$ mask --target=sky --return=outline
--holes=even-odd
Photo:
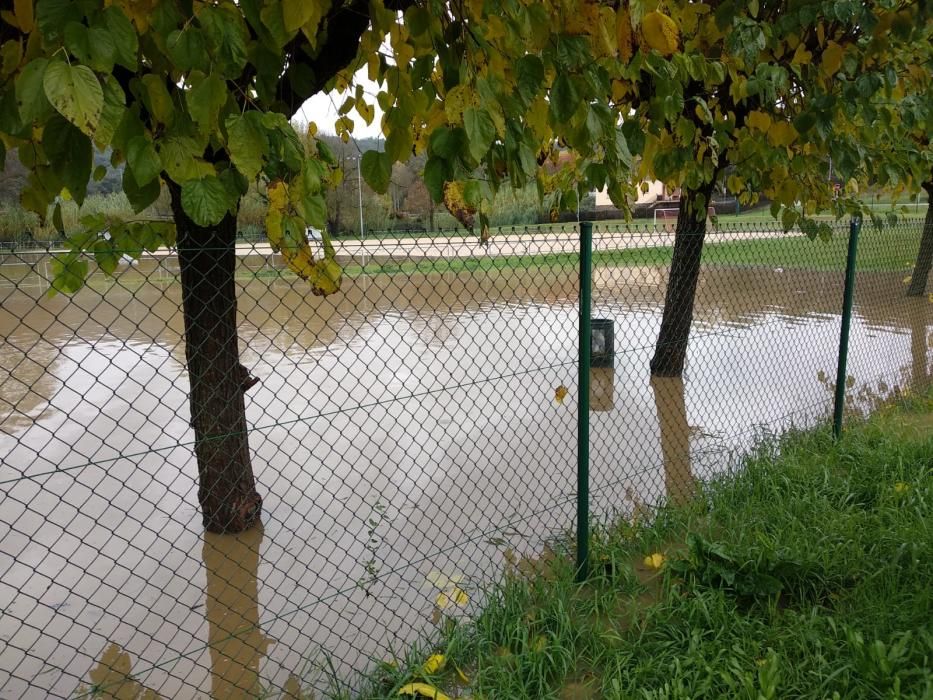
[[[338,92],[328,93],[319,93],[306,101],[295,116],[299,121],[314,121],[321,132],[334,134],[334,123],[338,117],[338,109],[347,97]],[[368,102],[374,106],[375,116],[371,125],[367,125],[354,108],[348,115],[354,120],[355,125],[352,134],[354,138],[361,138],[381,136],[380,124],[383,113],[375,99],[375,95],[378,90],[378,86],[367,78],[367,69],[363,68],[355,74],[355,82],[362,85]]]

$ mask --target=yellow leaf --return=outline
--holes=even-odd
[[[775,121],[768,131],[768,138],[771,143],[776,146],[789,146],[797,138],[797,133],[793,126],[788,122],[784,121]]]
[[[905,285],[909,285],[912,279],[912,277],[910,276],[906,276],[902,281],[903,284]]]
[[[747,120],[748,126],[752,129],[756,129],[767,134],[771,125],[771,119],[769,115],[763,112],[756,110],[749,113]]]
[[[800,43],[797,47],[791,61],[791,65],[806,65],[810,63],[812,59],[812,53],[807,50],[803,43]]]
[[[823,50],[820,70],[823,75],[827,77],[831,77],[839,71],[842,65],[843,55],[843,48],[837,43],[833,41],[829,41],[825,49]]]
[[[457,676],[461,683],[465,684],[469,684],[469,679],[463,671],[454,663],[454,668],[456,672]]]
[[[432,700],[451,700],[450,697],[431,685],[424,683],[415,682],[406,685],[399,689],[398,695],[409,695],[415,697],[421,697],[428,698]]]
[[[379,75],[380,61],[378,52],[374,52],[367,58],[367,74],[370,81],[376,81]]]
[[[372,124],[375,115],[375,111],[373,106],[361,99],[356,101],[356,110],[366,123],[368,125]]]
[[[604,6],[599,9],[598,19],[596,26],[598,37],[597,47],[601,49],[600,56],[616,56],[618,49],[615,22],[616,15],[614,9]]]
[[[665,564],[665,556],[661,553],[655,553],[645,557],[643,561],[644,565],[653,569],[659,569]]]
[[[150,19],[154,14],[157,0],[114,0],[113,4],[117,5],[136,26],[139,33],[145,33],[148,31]],[[198,10],[194,11],[197,15]]]
[[[426,674],[432,674],[443,668],[446,662],[446,657],[442,654],[433,654],[427,659],[422,667],[422,671]]]
[[[564,401],[568,394],[568,389],[563,385],[559,385],[555,390],[555,401],[557,405],[561,405]]]
[[[930,303],[933,303],[933,293],[932,293],[928,295],[928,299]]]
[[[899,494],[906,493],[910,488],[908,484],[900,481],[895,483],[894,487],[894,491]]]
[[[447,92],[444,102],[444,109],[449,123],[462,124],[463,120],[463,113],[466,108],[471,106],[475,107],[479,104],[475,93],[469,86],[457,85]]]
[[[308,134],[311,138],[315,137],[318,131],[318,127],[315,121],[310,121],[308,125]]]
[[[13,4],[14,8],[14,13],[19,29],[25,33],[31,32],[34,27],[34,19],[33,0],[14,0]]]
[[[441,572],[433,569],[425,578],[427,582],[440,589],[446,588],[451,585],[460,583],[463,579],[463,575],[457,574],[449,577]]]
[[[669,16],[654,10],[643,17],[641,27],[644,38],[649,47],[666,56],[673,54],[678,49],[679,41],[679,32],[676,24]]]
[[[532,645],[532,650],[539,653],[544,651],[547,646],[547,637],[543,635],[539,635],[534,641]]]

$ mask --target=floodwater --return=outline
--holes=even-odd
[[[572,269],[485,271],[348,279],[342,294],[321,300],[287,279],[248,279],[239,292],[243,362],[262,382],[247,394],[249,440],[264,511],[262,528],[236,536],[204,535],[196,505],[196,470],[188,412],[178,287],[161,274],[142,285],[139,278],[154,272],[144,264],[112,286],[93,285],[70,297],[38,298],[41,289],[0,287],[0,485],[0,698],[80,694],[102,687],[115,697],[135,697],[146,689],[165,698],[245,696],[262,690],[299,696],[299,688],[325,688],[327,667],[344,680],[434,629],[445,617],[469,614],[481,600],[479,586],[500,571],[505,550],[528,553],[573,527],[576,459],[576,275]],[[647,267],[600,268],[594,278],[594,316],[615,321],[616,366],[592,370],[591,460],[592,512],[598,517],[630,514],[665,497],[682,501],[697,480],[736,465],[734,458],[764,433],[825,418],[835,375],[842,274],[754,268],[710,268],[702,274],[685,379],[648,381],[647,366],[660,319],[666,270]],[[933,303],[904,299],[900,273],[861,273],[858,280],[847,386],[851,409],[864,410],[893,393],[928,382]],[[567,400],[555,402],[555,388],[567,387]]]

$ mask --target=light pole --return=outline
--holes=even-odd
[[[362,202],[362,190],[361,167],[361,156],[348,156],[347,161],[356,161],[358,166],[358,197],[360,224],[360,241],[361,247],[360,251],[361,261],[361,265],[365,268],[364,235],[364,222]]]

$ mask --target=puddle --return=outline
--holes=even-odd
[[[158,275],[153,285],[137,280],[49,300],[37,289],[0,288],[0,479],[4,492],[0,521],[1,698],[40,693],[68,695],[108,678],[168,697],[229,697],[257,689],[298,696],[327,686],[330,672],[343,680],[435,628],[432,620],[476,611],[478,584],[501,571],[504,550],[527,562],[552,537],[573,527],[576,459],[576,285],[572,269],[547,269],[349,279],[342,295],[321,300],[277,278],[242,281],[239,296],[242,361],[262,382],[247,394],[250,448],[264,507],[264,528],[235,537],[203,536],[197,509],[178,287]],[[594,316],[615,321],[616,366],[592,370],[591,512],[602,519],[648,509],[664,497],[688,499],[696,480],[725,469],[763,432],[810,424],[827,414],[835,371],[842,278],[834,273],[715,268],[705,270],[698,291],[695,325],[684,380],[648,380],[646,369],[660,317],[665,271],[656,267],[600,268],[594,278]],[[860,275],[849,363],[851,408],[857,411],[903,387],[929,382],[931,303],[904,299],[900,272]],[[558,386],[567,387],[566,401],[554,402]],[[142,264],[131,275],[154,274]]]

